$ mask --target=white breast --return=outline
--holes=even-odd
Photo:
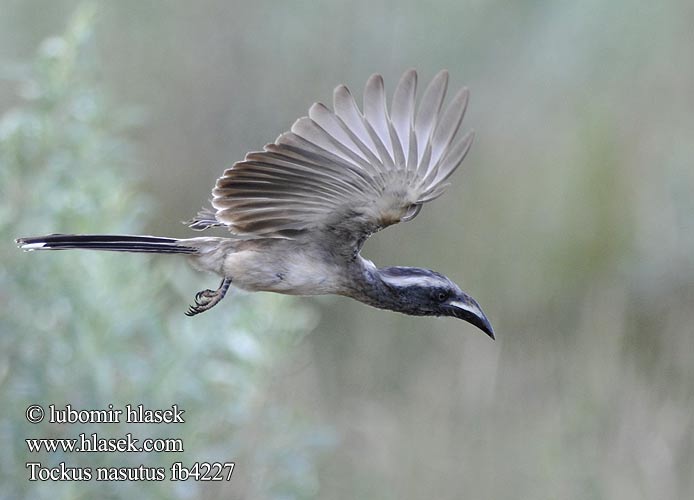
[[[270,291],[280,293],[296,295],[311,295],[335,293],[338,288],[340,272],[338,268],[334,265],[324,263],[308,254],[300,251],[282,253],[251,250],[245,250],[227,255],[224,264],[224,275],[231,277],[233,285],[249,291]]]

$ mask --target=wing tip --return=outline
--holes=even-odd
[[[344,84],[339,84],[334,88],[333,93],[334,96],[340,96],[345,95],[352,96],[351,92],[348,87]]]
[[[315,120],[316,117],[323,115],[327,112],[330,113],[330,109],[322,102],[316,102],[311,105],[308,111],[308,117]]]
[[[416,90],[418,78],[418,73],[415,67],[410,67],[402,74],[394,92],[394,96],[398,89],[405,88],[410,88],[412,92],[416,94]]]
[[[379,73],[373,73],[368,79],[365,85],[367,89],[368,88],[374,85],[377,85],[383,88],[384,82],[383,76]]]
[[[443,69],[441,69],[434,77],[434,79],[443,78],[448,79],[450,75],[449,70],[445,68]]]

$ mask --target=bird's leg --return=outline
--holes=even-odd
[[[195,305],[189,306],[189,309],[184,313],[188,316],[192,316],[207,311],[213,307],[223,299],[232,281],[231,278],[225,277],[217,290],[212,290],[208,289],[198,292],[195,297]]]

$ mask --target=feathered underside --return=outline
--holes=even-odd
[[[219,178],[213,191],[214,218],[236,235],[248,237],[300,237],[304,232],[327,231],[350,235],[349,241],[333,243],[360,246],[368,235],[387,226],[416,216],[422,204],[440,196],[447,185],[446,181],[462,162],[472,142],[472,132],[455,141],[467,106],[469,90],[462,88],[444,109],[443,105],[449,74],[444,70],[437,74],[426,89],[417,108],[416,99],[417,73],[412,69],[403,75],[394,92],[391,105],[388,111],[382,76],[374,75],[366,82],[362,113],[345,85],[335,88],[333,111],[318,102],[285,133],[262,151],[249,153],[244,160],[233,165]]]

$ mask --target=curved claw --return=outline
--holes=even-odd
[[[195,296],[195,305],[191,305],[185,313],[187,316],[191,317],[195,315],[205,311],[213,306],[214,304],[210,305],[212,299],[202,300],[206,298],[204,297],[201,298],[201,291]]]
[[[206,289],[199,292],[195,295],[195,304],[190,306],[189,307],[185,314],[190,317],[208,310],[213,307],[223,299],[231,283],[231,278],[224,278],[218,289],[214,290]]]
[[[219,290],[214,290],[206,289],[199,292],[195,295],[195,301],[200,303],[203,299],[207,299],[206,303],[207,302],[215,297],[216,297],[219,292]]]
[[[197,307],[193,306],[189,306],[188,310],[185,313],[186,316],[191,317],[198,314],[205,311],[204,310],[203,308],[202,310]]]

